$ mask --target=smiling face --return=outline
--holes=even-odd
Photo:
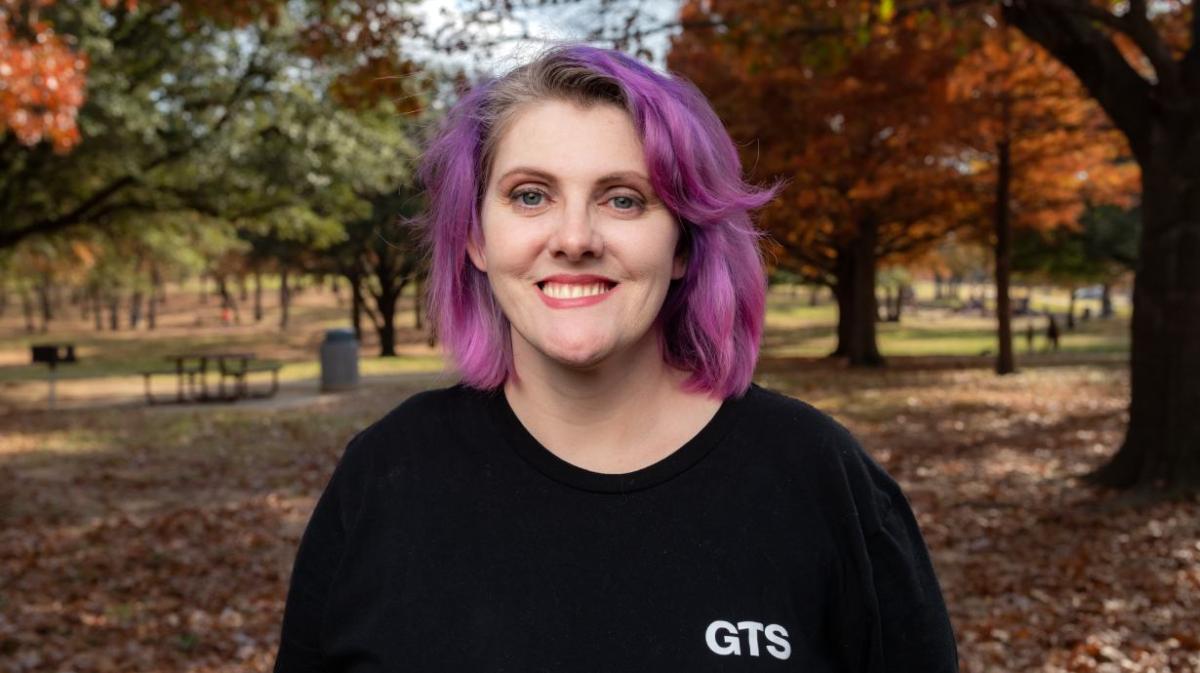
[[[570,102],[553,100],[530,105],[517,112],[498,141],[481,209],[483,245],[468,245],[473,265],[487,274],[494,295],[512,327],[513,356],[519,373],[530,358],[582,370],[614,358],[637,364],[660,356],[652,328],[672,279],[682,278],[685,264],[675,253],[680,234],[675,219],[651,189],[640,139],[625,110],[604,103],[585,107]]]

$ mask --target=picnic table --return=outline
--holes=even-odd
[[[258,359],[253,352],[218,352],[214,353],[187,353],[170,355],[164,359],[173,366],[161,369],[141,371],[144,377],[147,402],[152,405],[163,401],[152,394],[151,378],[156,375],[174,375],[176,379],[176,394],[173,401],[177,403],[219,401],[231,402],[247,398],[260,398],[273,396],[278,391],[278,372],[283,363]],[[263,390],[250,390],[248,375],[256,372],[269,372],[271,376],[270,386]],[[210,370],[217,375],[217,386],[215,392],[210,389],[208,379]]]

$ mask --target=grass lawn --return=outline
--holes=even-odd
[[[249,351],[285,363],[279,377],[286,382],[319,376],[318,351],[326,329],[348,325],[348,307],[340,306],[330,292],[315,287],[297,295],[292,306],[289,327],[280,331],[274,305],[268,303],[265,321],[255,324],[244,306],[241,324],[221,325],[216,300],[201,303],[193,292],[172,292],[155,330],[96,331],[90,322],[71,312],[52,323],[48,334],[25,334],[20,317],[12,310],[0,320],[0,398],[16,389],[15,384],[41,382],[46,378],[45,366],[29,364],[29,345],[36,343],[73,343],[80,362],[60,368],[59,379],[93,379],[137,376],[138,371],[165,368],[167,355],[198,352]],[[877,323],[880,351],[886,356],[974,356],[996,353],[994,318],[958,315],[943,309],[924,309],[906,313],[900,323]],[[786,288],[777,288],[769,295],[767,325],[763,346],[764,355],[783,357],[821,357],[834,350],[837,307],[829,301],[810,307],[805,290],[794,294]],[[426,345],[424,332],[412,327],[412,295],[403,297],[398,312],[397,358],[377,358],[378,345],[369,323],[365,322],[360,371],[366,375],[438,371],[444,365],[439,351]],[[1074,354],[1110,354],[1128,351],[1128,318],[1118,313],[1117,319],[1082,321],[1074,331],[1063,330],[1060,351]],[[1027,318],[1014,319],[1014,340],[1018,354],[1027,352],[1024,336]],[[1036,318],[1035,350],[1044,350],[1044,318]],[[1056,303],[1062,298],[1047,293],[1045,302]]]

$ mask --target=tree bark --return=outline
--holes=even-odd
[[[289,285],[289,271],[285,268],[281,271],[280,278],[280,329],[285,329],[288,324],[291,295],[291,291]]]
[[[1146,57],[1154,60],[1155,80],[1148,80],[1125,59],[1115,42],[1077,9],[1092,6],[1014,0],[1002,8],[1008,20],[1073,71],[1127,139],[1142,172],[1142,226],[1134,284],[1130,366],[1131,380],[1130,418],[1124,441],[1111,461],[1091,475],[1092,482],[1115,487],[1182,493],[1200,492],[1200,386],[1200,263],[1200,148],[1200,122],[1195,113],[1200,104],[1195,82],[1200,80],[1200,15],[1193,15],[1191,46],[1183,59],[1176,61],[1158,28],[1149,23],[1143,2],[1120,20],[1138,28],[1136,36]]]
[[[1095,483],[1122,488],[1142,488],[1190,494],[1200,490],[1200,369],[1200,249],[1200,135],[1194,121],[1175,125],[1157,125],[1150,160],[1143,164],[1143,229],[1134,284],[1131,355],[1131,388],[1130,418],[1124,442],[1110,462],[1090,476]]]
[[[1011,149],[1009,139],[1004,139],[997,143],[998,163],[994,212],[995,246],[994,252],[995,262],[996,304],[998,347],[995,370],[999,376],[1016,372],[1012,341],[1012,316],[1010,290],[1011,274],[1011,222],[1009,216],[1009,196],[1011,181]]]
[[[216,276],[217,286],[217,291],[220,297],[222,310],[230,310],[234,323],[240,324],[240,311],[238,303],[233,294],[229,289],[229,284],[226,275],[222,274]]]
[[[23,288],[20,292],[23,314],[25,322],[25,332],[32,333],[36,331],[36,327],[34,319],[34,308],[32,299],[29,295],[29,291]]]
[[[162,301],[162,287],[163,285],[161,273],[156,263],[151,269],[151,291],[149,301],[147,308],[147,328],[152,331],[156,329],[157,325],[158,306]]]
[[[144,298],[144,293],[140,290],[135,290],[131,297],[129,309],[129,322],[130,328],[136,330],[141,320],[142,306]]]
[[[53,318],[53,311],[50,293],[50,281],[48,276],[43,276],[37,287],[37,293],[40,311],[41,323],[41,327],[40,331],[44,333],[48,332],[48,324]]]
[[[1114,316],[1114,311],[1111,293],[1111,283],[1105,282],[1102,287],[1101,306],[1100,318],[1110,318]]]
[[[109,298],[109,326],[111,331],[119,331],[119,316],[120,298],[119,291],[113,290]]]
[[[392,274],[378,273],[377,278],[380,283],[380,293],[375,295],[377,312],[379,316],[379,322],[376,327],[380,343],[380,357],[396,357],[395,342],[396,329],[395,324],[396,307],[399,297],[406,282]]]
[[[860,219],[857,236],[839,247],[835,268],[836,285],[834,291],[838,303],[839,315],[837,328],[838,344],[831,357],[845,357],[852,367],[880,367],[886,363],[878,351],[876,332],[877,302],[875,293],[876,265],[875,249],[878,232],[878,224],[871,216]]]
[[[253,310],[255,323],[261,322],[264,316],[262,296],[262,273],[258,270],[254,270],[254,306]]]

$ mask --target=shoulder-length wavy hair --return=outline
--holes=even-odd
[[[455,104],[421,158],[420,176],[428,194],[428,210],[421,223],[423,241],[430,258],[428,315],[467,386],[488,390],[500,387],[510,375],[515,377],[509,323],[494,298],[487,277],[468,261],[468,240],[481,240],[480,209],[499,137],[522,106],[544,100],[564,100],[584,105],[613,104],[627,111],[643,144],[651,185],[681,227],[680,245],[687,260],[685,276],[672,282],[656,321],[661,352],[666,363],[691,373],[684,383],[685,389],[724,398],[740,396],[748,389],[757,359],[765,311],[766,283],[759,240],[762,235],[752,224],[748,213],[770,201],[777,188],[757,188],[744,181],[736,147],[704,96],[691,83],[655,71],[623,53],[579,45],[553,48],[531,63],[474,87]]]

